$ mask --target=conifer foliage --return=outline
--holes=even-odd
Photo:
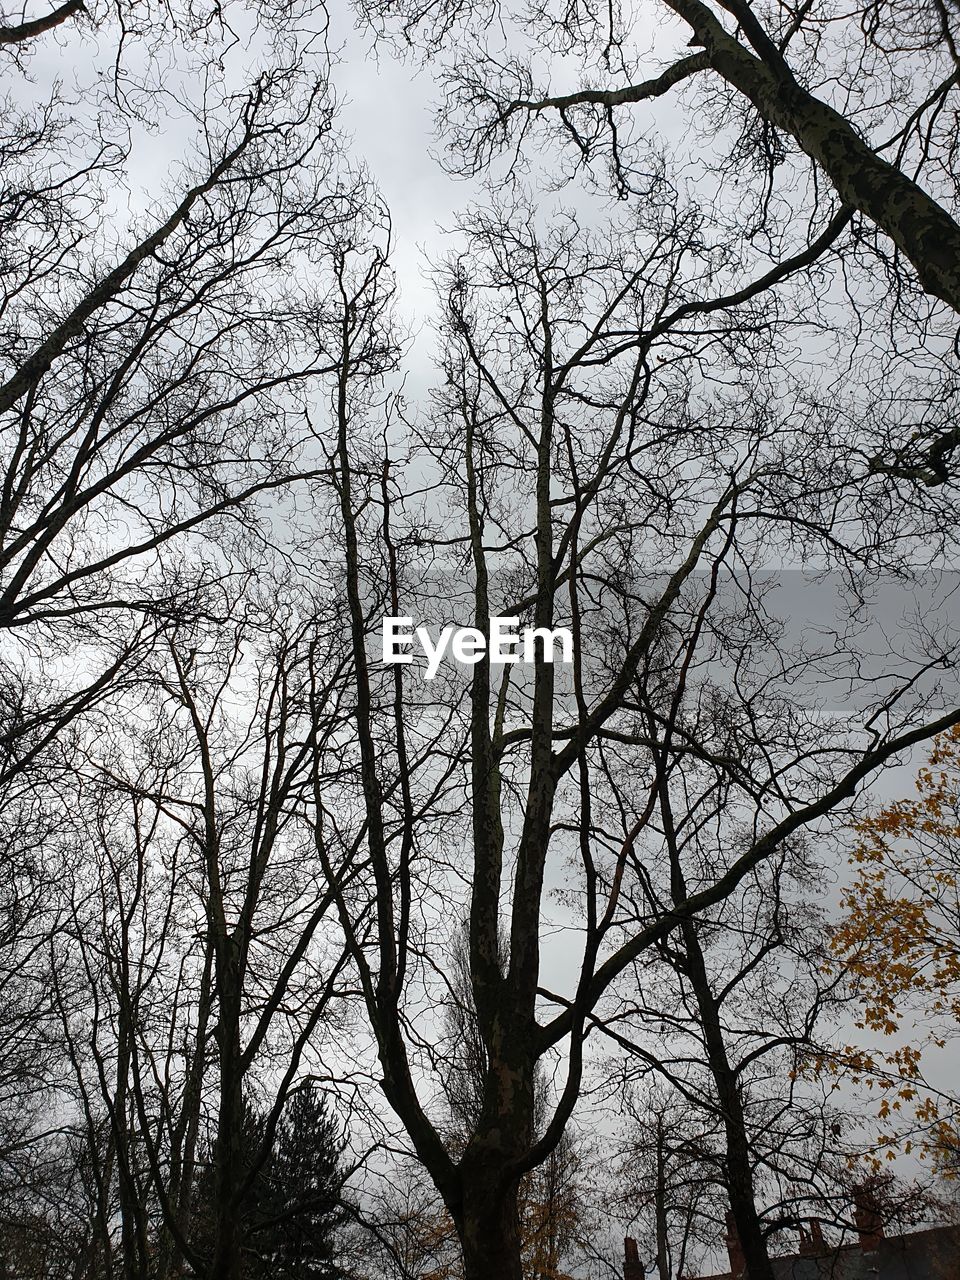
[[[289,1096],[277,1123],[273,1144],[268,1143],[269,1117],[247,1099],[242,1126],[245,1166],[243,1280],[346,1280],[346,1274],[337,1264],[337,1231],[346,1216],[339,1197],[344,1174],[341,1165],[344,1142],[337,1120],[330,1112],[324,1092],[309,1084]],[[198,1181],[198,1200],[194,1242],[201,1254],[210,1252],[212,1241],[210,1208],[213,1188],[213,1167],[208,1165]]]

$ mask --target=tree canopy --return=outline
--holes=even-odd
[[[145,3],[13,9],[0,16],[0,56],[10,72],[0,144],[0,926],[0,1188],[14,1207],[0,1225],[3,1253],[23,1274],[90,1280],[242,1280],[246,1276],[543,1280],[612,1266],[599,1204],[616,1204],[623,1228],[645,1214],[659,1280],[702,1259],[729,1228],[753,1280],[772,1280],[776,1250],[821,1218],[841,1241],[857,1222],[851,1174],[872,1141],[808,1064],[833,1060],[849,1085],[869,1071],[837,1029],[853,990],[869,1031],[908,1033],[883,1076],[912,1101],[924,1018],[955,1021],[960,690],[949,596],[926,572],[956,565],[958,420],[957,21],[954,0],[856,5],[650,0],[634,5],[361,0],[349,17],[309,0]],[[429,233],[421,265],[433,288],[430,334],[419,332],[399,282],[415,228],[398,226],[350,134],[342,85],[361,60],[373,96],[377,56],[436,86],[436,135],[411,149],[411,184],[436,163],[473,184],[450,226]],[[917,799],[878,809],[868,788],[934,740]],[[648,1185],[632,1196],[609,1184],[628,1152],[641,1152]],[[856,879],[839,909],[829,896],[852,828]],[[384,655],[391,618],[417,636],[420,650]],[[406,101],[376,101],[384,124],[420,119]],[[952,1121],[924,1093],[925,1120],[948,1146]],[[884,1203],[915,1218],[923,1197],[912,1187]],[[490,655],[501,629],[529,634],[522,649]]]

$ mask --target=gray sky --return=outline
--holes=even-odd
[[[455,179],[444,173],[431,151],[435,147],[433,113],[438,91],[431,70],[418,70],[412,61],[403,61],[384,47],[374,57],[369,41],[342,27],[333,31],[334,44],[345,41],[343,60],[334,78],[343,101],[341,128],[354,138],[356,153],[366,161],[392,212],[395,240],[394,263],[400,286],[403,318],[417,331],[408,365],[411,400],[419,399],[430,383],[432,342],[429,325],[433,310],[432,291],[426,272],[428,262],[442,252],[446,240],[439,228],[452,226],[465,204],[486,198],[481,181]],[[181,155],[188,122],[177,118],[171,101],[171,125],[140,141],[132,168],[132,180],[153,191]],[[829,587],[815,587],[798,574],[783,574],[777,607],[798,628],[830,624],[835,604]],[[68,84],[92,65],[93,44],[87,44],[78,58],[76,41],[47,41],[37,52],[32,67],[38,89],[59,76]],[[881,663],[884,643],[906,633],[900,621],[912,605],[905,589],[889,587],[878,605],[871,644]],[[571,986],[575,971],[575,954],[566,935],[557,933],[544,939],[545,983],[552,987]],[[872,788],[880,798],[910,793],[916,765],[915,759],[888,771]],[[958,614],[954,599],[939,605],[945,620]],[[568,190],[563,197],[572,201],[576,193]],[[947,584],[946,596],[956,584]]]

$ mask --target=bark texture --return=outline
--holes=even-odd
[[[457,1225],[463,1255],[465,1280],[522,1280],[520,1233],[517,1208],[517,1182],[504,1185],[492,1161],[486,1161],[479,1150],[474,1157],[466,1156],[461,1167],[464,1201]]]
[[[730,34],[701,0],[665,0],[670,8],[693,28],[696,43],[704,46],[711,68],[748,99],[764,119],[794,138],[800,148],[825,171],[843,202],[860,211],[884,231],[911,262],[925,291],[960,311],[960,225],[943,207],[905,174],[874,152],[846,117],[801,87],[777,54],[768,60],[752,53]]]

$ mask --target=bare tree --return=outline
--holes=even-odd
[[[304,857],[303,797],[311,784],[314,752],[338,727],[336,714],[314,722],[310,702],[333,696],[336,656],[325,662],[325,640],[316,619],[306,627],[278,632],[274,648],[252,662],[245,648],[255,642],[238,630],[231,645],[172,653],[152,701],[153,716],[140,733],[99,731],[79,780],[80,805],[75,833],[69,932],[76,961],[61,976],[63,1031],[74,1066],[76,1095],[91,1144],[105,1121],[109,1136],[98,1162],[104,1256],[113,1250],[113,1201],[120,1230],[116,1263],[128,1275],[177,1274],[186,1262],[198,1275],[237,1274],[246,1214],[245,1203],[270,1152],[285,1102],[303,1072],[306,1046],[319,1053],[318,1024],[332,1016],[345,959],[323,934],[333,890],[316,886]],[[211,1134],[210,1255],[200,1252],[190,1227],[201,1141]],[[246,1091],[257,1090],[265,1099],[255,1150],[245,1150]]]
[[[99,29],[101,61],[72,97],[23,77],[0,130],[0,366],[0,803],[7,842],[2,876],[12,924],[0,939],[8,1073],[4,1086],[5,1148],[19,1171],[48,1159],[50,1134],[71,1129],[93,1227],[79,1266],[83,1274],[182,1269],[198,1135],[206,1111],[213,1030],[220,1034],[224,1176],[237,1097],[247,1067],[238,1061],[237,1037],[244,966],[232,930],[248,936],[260,893],[256,875],[238,922],[224,915],[216,849],[208,849],[209,896],[177,857],[177,804],[216,831],[215,799],[178,793],[174,771],[195,765],[202,737],[190,746],[157,708],[158,688],[187,715],[191,685],[230,619],[246,614],[267,564],[299,555],[294,535],[276,536],[280,506],[327,466],[310,418],[324,377],[337,372],[326,347],[340,315],[335,266],[346,246],[381,234],[386,213],[362,171],[349,164],[335,133],[328,60],[316,33],[260,31],[253,58],[233,78],[215,73],[235,39],[227,6],[134,11],[123,5],[83,14],[74,31],[75,5],[3,28],[17,65],[54,24],[79,42],[91,21]],[[173,90],[155,79],[170,43],[186,49],[203,91],[186,112],[183,161],[148,193],[128,189],[151,116]],[[272,819],[249,836],[267,862],[289,785],[279,765],[275,794],[261,803]],[[119,728],[140,707],[156,714],[156,740],[125,741]],[[225,692],[196,690],[197,732]],[[221,1216],[227,1252],[237,1210],[228,1187]],[[303,955],[293,944],[286,978],[276,973],[275,1005]],[[205,933],[195,915],[205,901],[213,914]],[[288,7],[264,5],[261,18],[283,17]],[[61,1161],[66,1199],[72,1158]],[[181,908],[205,941],[190,936]],[[173,849],[173,870],[156,863]]]
[[[789,865],[808,884],[809,869],[785,849],[717,911],[685,924],[636,970],[637,996],[622,986],[610,1021],[598,1020],[598,1029],[626,1051],[625,1076],[660,1078],[705,1137],[695,1162],[692,1142],[682,1147],[690,1165],[699,1162],[702,1185],[721,1189],[721,1212],[713,1204],[712,1235],[721,1236],[728,1207],[750,1276],[772,1275],[771,1256],[781,1248],[783,1229],[804,1230],[810,1217],[844,1221],[849,1195],[839,1176],[857,1149],[853,1121],[811,1082],[808,1067],[831,1032],[840,1001],[837,980],[826,977],[823,920],[804,905],[784,898],[797,890]],[[688,792],[682,831],[673,826],[671,861],[690,854],[699,809]]]
[[[10,955],[42,939],[44,984],[22,1026],[59,1019],[87,1218],[78,1267],[84,1276],[241,1278],[251,1201],[291,1090],[307,1075],[347,1084],[383,1147],[412,1147],[444,1207],[417,1187],[377,1236],[400,1269],[453,1273],[451,1221],[467,1280],[522,1280],[524,1195],[536,1179],[558,1204],[571,1127],[601,1037],[617,1033],[624,990],[654,958],[674,961],[704,1040],[723,1133],[724,1176],[758,1276],[766,1273],[744,1098],[710,961],[711,930],[729,930],[737,897],[806,837],[853,813],[860,790],[880,767],[960,719],[953,638],[923,624],[876,668],[862,623],[867,586],[885,571],[903,578],[954,540],[952,331],[864,226],[870,218],[913,263],[923,288],[955,305],[954,222],[907,173],[916,129],[935,131],[953,80],[902,125],[902,154],[851,195],[852,126],[773,62],[748,8],[693,30],[703,47],[621,101],[608,85],[571,98],[535,94],[526,67],[464,40],[458,3],[405,9],[408,33],[461,38],[448,115],[461,160],[479,168],[508,138],[556,112],[579,171],[605,159],[626,216],[548,216],[523,201],[515,158],[512,193],[465,217],[436,273],[440,310],[439,387],[418,415],[391,383],[398,361],[387,213],[335,138],[329,68],[297,21],[271,27],[265,61],[240,88],[218,79],[232,33],[219,7],[181,14],[208,79],[192,158],[147,209],[121,220],[115,192],[151,91],[121,35],[109,81],[117,129],[83,130],[52,99],[10,118],[1,146],[0,247],[12,266],[0,305],[2,761],[10,814],[55,813],[55,847],[68,874],[52,908],[36,897],[31,840],[19,837],[11,893],[28,893]],[[727,150],[699,160],[693,199],[659,150],[622,136],[619,111],[707,72],[724,81],[698,119]],[[844,598],[833,634],[786,637],[764,571],[786,561],[836,573]],[[381,661],[382,618],[474,628],[462,666]],[[600,29],[590,7],[530,18],[559,48],[594,48]],[[35,40],[65,37],[75,13],[4,22],[18,58]],[[211,1152],[210,1232],[191,1232],[197,1163]],[[490,658],[498,619],[532,628],[529,647]],[[622,30],[600,37],[607,72],[634,80]],[[538,1270],[560,1266],[562,1215],[546,1215]],[[783,44],[809,45],[811,10],[788,14]],[[785,130],[832,180],[826,195],[806,160],[787,157]],[[570,662],[546,652],[556,626],[570,631]],[[879,280],[897,285],[891,299],[859,296]],[[255,1135],[243,1122],[250,1097],[264,1118]],[[162,38],[162,10],[136,36]],[[466,956],[451,946],[467,920]]]
[[[237,1275],[251,1218],[244,1207],[257,1188],[289,1094],[323,1059],[323,1034],[338,1008],[348,956],[327,918],[355,872],[349,863],[327,883],[314,854],[317,824],[310,817],[317,787],[333,802],[344,790],[343,738],[350,721],[343,699],[348,660],[337,590],[301,580],[289,564],[325,503],[318,490],[301,526],[292,520],[286,549],[263,555],[257,582],[222,583],[218,610],[190,624],[181,622],[140,675],[138,714],[131,718],[125,689],[59,746],[63,756],[60,841],[70,870],[61,931],[68,948],[58,972],[58,1008],[74,1076],[74,1095],[97,1172],[102,1266],[114,1256],[125,1274]],[[391,366],[396,350],[382,314],[391,294],[376,272],[353,298],[317,317],[317,342],[351,324],[365,337],[348,372],[351,384],[375,384]],[[199,1155],[203,1142],[213,1158],[204,1253],[190,1229]],[[384,245],[368,221],[355,223],[352,250],[385,267]],[[248,1152],[243,1122],[250,1097],[258,1106],[257,1148]],[[312,441],[323,450],[318,409],[307,419]],[[334,250],[338,294],[347,250]],[[369,252],[358,238],[364,226],[372,233]]]
[[[720,1234],[727,1201],[717,1158],[721,1145],[719,1126],[707,1110],[694,1109],[684,1095],[657,1078],[652,1071],[637,1081],[627,1081],[617,1104],[627,1120],[621,1140],[621,1159],[615,1164],[609,1190],[610,1202],[622,1207],[622,1220],[638,1247],[638,1257],[662,1280],[693,1272],[707,1251],[712,1251]]]
[[[788,652],[753,574],[771,548],[816,547],[842,571],[900,562],[889,512],[919,531],[929,517],[917,503],[893,507],[873,488],[885,512],[883,533],[873,526],[854,439],[835,437],[829,421],[799,396],[784,418],[760,368],[777,369],[775,332],[788,313],[757,284],[749,321],[700,276],[701,298],[673,305],[678,254],[698,254],[696,226],[652,199],[633,237],[590,235],[570,216],[543,231],[524,209],[479,214],[461,228],[464,245],[440,274],[446,313],[445,379],[431,424],[420,429],[428,472],[416,484],[451,502],[436,539],[421,514],[404,526],[395,464],[383,458],[379,426],[362,405],[342,396],[335,470],[343,525],[362,788],[362,824],[337,835],[342,857],[363,839],[369,859],[369,898],[338,897],[338,906],[376,1040],[384,1090],[458,1227],[467,1278],[521,1276],[517,1198],[520,1183],[557,1145],[580,1095],[587,1031],[605,992],[637,959],[734,892],[759,865],[824,818],[845,812],[863,781],[887,760],[957,718],[952,689],[938,687],[925,654],[908,660],[878,699],[873,677],[857,676],[856,637],[839,635],[835,650]],[[539,659],[528,674],[480,655],[462,682],[453,666],[427,683],[411,665],[383,670],[373,640],[385,604],[396,614],[470,624],[489,637],[493,615],[529,620],[543,631],[567,621],[579,652],[565,685],[554,663]],[[482,1106],[461,1153],[451,1154],[426,1079],[442,1065],[429,1009],[442,997],[451,893],[469,903],[470,981],[484,1061]],[[668,849],[640,850],[662,798],[657,783],[664,751],[677,786],[703,760],[724,777],[728,817],[738,831],[687,884],[671,878]],[[544,990],[540,960],[549,884],[561,867],[579,974],[565,991]],[[863,710],[827,715],[796,697],[800,671],[809,689],[829,687],[841,669],[854,682]],[[557,1103],[542,1132],[536,1130],[537,1063],[559,1050],[563,1065]],[[691,683],[709,699],[708,667],[727,671],[723,714],[687,718]],[[675,353],[657,367],[650,351],[668,333]],[[352,337],[345,329],[340,361],[349,369]],[[329,846],[321,851],[330,877],[338,863]],[[629,753],[629,787],[615,757]],[[760,644],[770,660],[752,667]]]
[[[921,333],[927,371],[940,364],[940,395],[927,413],[915,402],[905,423],[869,453],[869,466],[888,469],[915,484],[934,486],[949,480],[958,443],[955,349],[960,293],[957,173],[958,13],[953,3],[863,3],[838,16],[824,5],[752,4],[747,0],[668,0],[656,5],[538,5],[529,16],[517,6],[497,6],[500,22],[487,21],[492,8],[458,2],[388,4],[368,0],[363,9],[378,30],[399,28],[412,48],[441,60],[447,88],[443,113],[453,166],[478,173],[505,155],[510,162],[550,173],[548,150],[565,157],[565,176],[585,170],[594,182],[624,198],[641,198],[647,175],[659,171],[670,186],[692,185],[708,233],[723,238],[746,267],[737,230],[747,228],[750,252],[776,266],[793,254],[842,262],[834,288],[849,290],[859,308],[887,310],[891,339],[874,354],[889,362]],[[566,92],[571,79],[571,66],[582,82]],[[867,370],[852,364],[862,382]]]
[[[49,70],[35,86],[26,72],[12,79],[0,135],[0,246],[4,267],[0,298],[0,629],[3,633],[0,769],[23,768],[70,723],[136,670],[169,625],[195,621],[217,607],[206,595],[220,580],[248,573],[273,533],[269,511],[319,466],[307,418],[319,381],[333,370],[324,343],[332,306],[330,265],[339,240],[351,244],[385,213],[360,168],[349,163],[334,127],[335,106],[322,5],[259,4],[71,5],[0,19],[0,55],[20,60],[40,41],[65,39],[89,56],[68,101]],[[163,115],[173,115],[179,160],[164,176],[149,159]],[[249,24],[250,57],[230,64],[237,22]],[[83,48],[90,27],[98,32],[95,50]]]

